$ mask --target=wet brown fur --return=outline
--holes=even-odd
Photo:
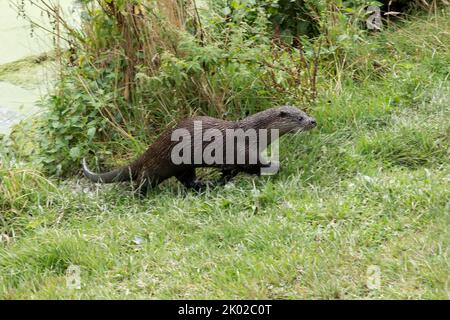
[[[315,120],[296,108],[288,106],[282,107],[268,109],[239,121],[228,121],[205,116],[189,118],[181,121],[173,128],[165,131],[143,154],[130,164],[109,172],[97,174],[90,171],[83,159],[83,172],[91,181],[107,183],[125,181],[133,181],[141,192],[145,192],[149,188],[157,185],[170,177],[174,176],[188,188],[201,189],[207,185],[197,180],[195,170],[199,167],[214,167],[222,170],[222,178],[215,183],[224,184],[240,172],[258,175],[263,165],[259,158],[256,164],[209,164],[204,163],[196,164],[183,164],[177,165],[172,162],[171,157],[172,148],[180,141],[172,141],[172,132],[176,129],[187,129],[192,137],[194,136],[194,121],[201,121],[203,131],[209,129],[218,129],[225,136],[225,129],[278,129],[280,137],[286,133],[310,130],[315,126]],[[210,142],[203,142],[199,145],[203,149],[196,152],[202,152]],[[192,147],[192,159],[196,151]],[[247,146],[244,152],[248,153]]]

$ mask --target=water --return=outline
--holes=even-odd
[[[0,55],[0,64],[15,61],[22,58],[48,51],[53,45],[53,39],[50,34],[37,28],[31,36],[30,22],[19,17],[13,4],[20,2],[17,0],[0,0],[0,32],[0,42],[1,46]],[[44,26],[51,29],[49,21],[46,15],[38,8],[29,4],[28,0],[25,0],[25,10],[27,15]],[[73,0],[59,0],[61,8],[65,15],[72,17],[71,12],[77,5],[77,1]],[[74,17],[72,23],[77,23],[77,19]],[[57,1],[53,0],[54,4]]]
[[[53,39],[52,35],[42,30],[36,29],[31,36],[30,23],[19,16],[11,2],[17,3],[17,0],[0,0],[0,46],[0,65],[6,63],[12,62],[33,55],[37,55],[50,50],[53,48]],[[22,120],[33,115],[39,110],[35,103],[46,91],[46,86],[51,80],[42,73],[42,80],[39,85],[18,85],[0,80],[0,133],[9,133],[11,126]],[[39,8],[30,5],[28,1],[26,0],[26,13],[41,24],[51,28],[47,16],[42,14]],[[60,0],[60,4],[64,12],[71,13],[77,2],[73,0]],[[76,23],[77,18],[73,18],[71,23]]]
[[[35,102],[40,98],[41,92],[37,89],[32,90],[28,89],[24,89],[18,86],[5,82],[0,82],[0,133],[4,134],[9,132],[11,126],[24,119],[28,116],[36,113],[38,109]]]

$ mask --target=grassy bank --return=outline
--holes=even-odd
[[[3,213],[0,253],[0,297],[4,299],[23,298],[362,298],[425,298],[448,299],[449,259],[449,137],[449,24],[445,16],[415,19],[394,30],[371,36],[370,41],[375,46],[355,48],[356,63],[372,63],[375,58],[377,68],[364,77],[336,76],[324,81],[317,106],[312,112],[319,124],[315,130],[295,139],[284,137],[280,142],[282,171],[275,177],[239,176],[229,185],[200,194],[186,191],[174,180],[167,181],[143,199],[135,197],[127,185],[97,186],[80,179],[57,181],[43,176],[22,164],[4,163],[0,169],[0,207]],[[66,284],[66,270],[71,264],[81,267],[81,289],[69,289]],[[380,271],[380,287],[376,289],[367,286],[369,266],[377,266]]]

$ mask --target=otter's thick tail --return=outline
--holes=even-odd
[[[84,174],[87,178],[93,182],[110,183],[126,181],[132,180],[133,178],[132,170],[130,166],[125,166],[106,173],[100,173],[98,174],[91,171],[88,167],[84,158],[82,164],[82,169]]]

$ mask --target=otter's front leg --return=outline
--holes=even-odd
[[[260,170],[260,175],[274,175],[278,173],[280,169],[280,164],[278,161],[274,160],[270,160],[265,164],[261,165]]]
[[[274,160],[263,163],[251,164],[243,166],[240,170],[240,171],[250,175],[255,175],[259,176],[264,175],[271,175],[276,174],[279,170],[280,166],[279,162],[275,161],[272,161]]]
[[[198,180],[196,176],[195,169],[190,169],[184,171],[175,177],[187,188],[192,189],[197,191],[201,191],[209,187],[224,185],[230,181],[234,177],[239,173],[239,169],[228,169],[222,170],[222,176],[218,180],[212,181],[202,181]]]
[[[224,169],[220,172],[222,172],[222,176],[221,177],[216,183],[218,185],[224,185],[226,184],[238,174],[239,174],[240,170],[238,169]]]
[[[253,174],[257,174],[258,176],[263,175],[273,175],[279,172],[280,168],[280,163],[276,160],[271,159],[267,159],[264,155],[260,154],[258,160],[258,162],[256,166],[252,166],[251,170],[253,171]],[[254,171],[258,171],[257,173]]]
[[[193,189],[197,191],[200,191],[204,189],[208,186],[208,184],[203,182],[199,181],[196,176],[195,168],[189,168],[180,173],[180,174],[176,175],[176,177],[185,187],[189,189]]]

